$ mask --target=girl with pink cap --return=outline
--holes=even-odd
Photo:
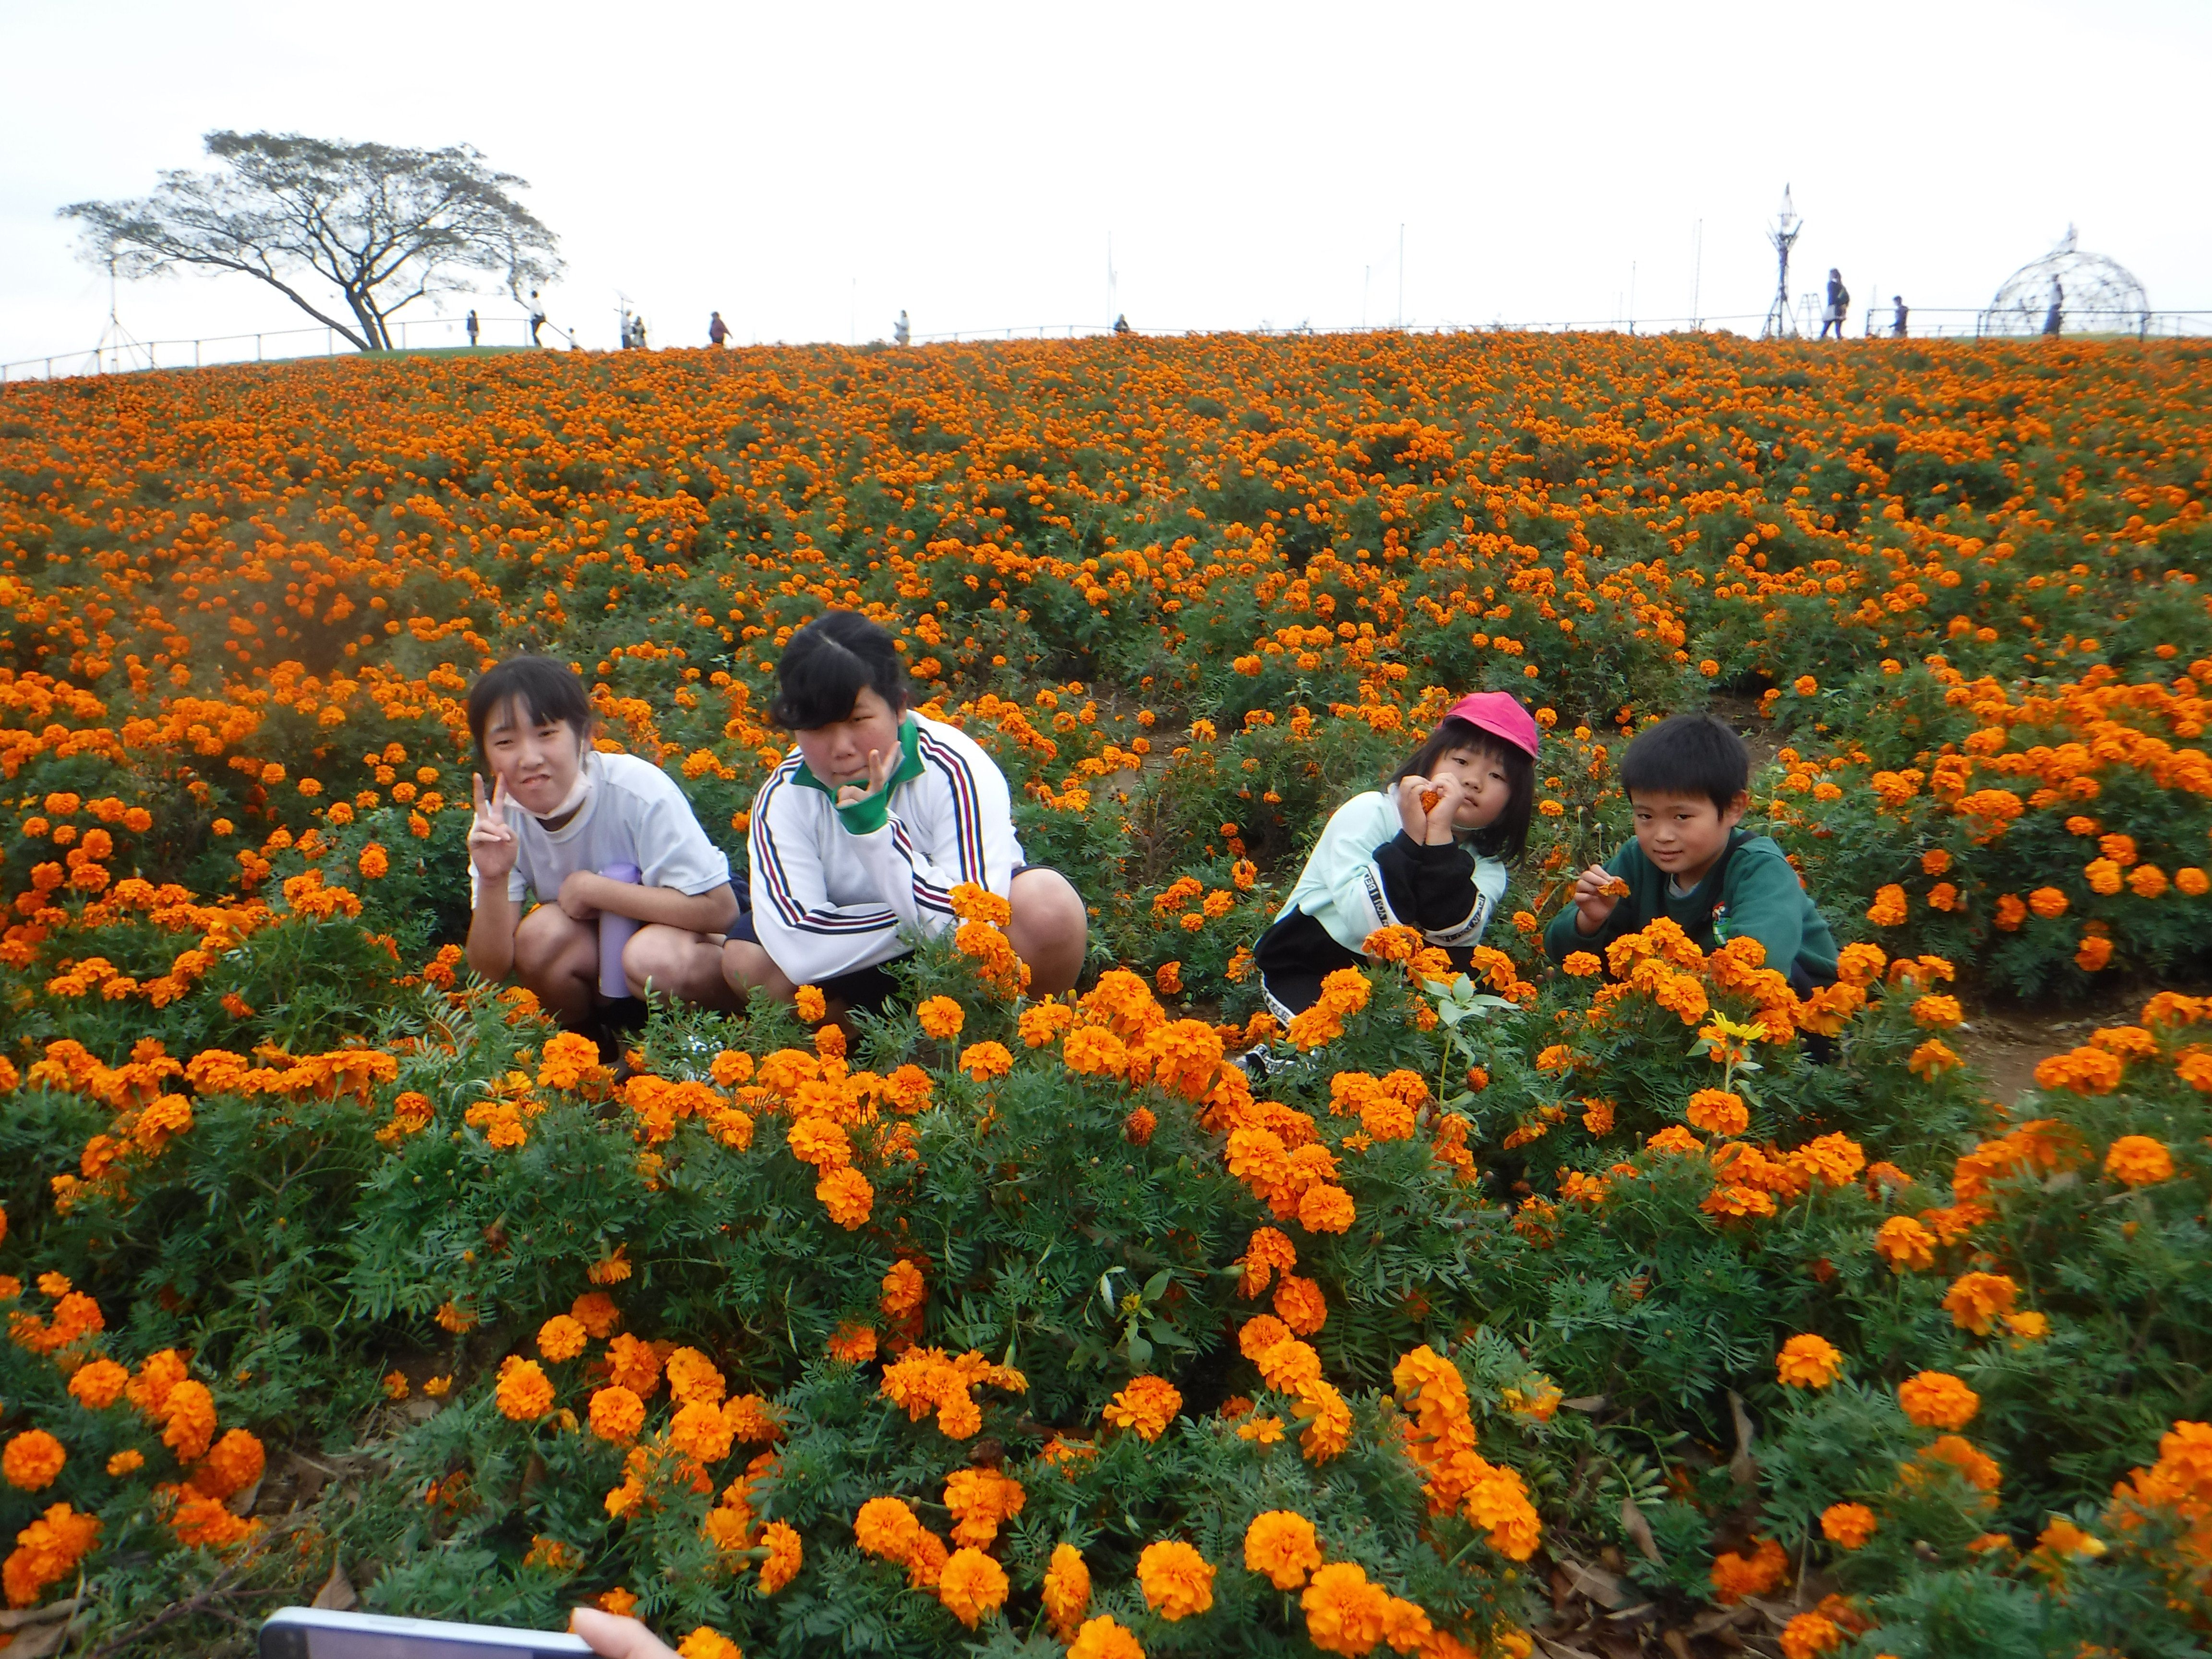
[[[1507,888],[1507,865],[1525,849],[1533,801],[1539,726],[1521,702],[1507,692],[1481,692],[1462,698],[1383,788],[1355,795],[1331,817],[1285,903],[1255,949],[1264,991],[1277,1017],[1285,1019],[1318,1001],[1322,980],[1330,972],[1367,961],[1360,948],[1371,932],[1391,925],[1413,927],[1463,966]]]

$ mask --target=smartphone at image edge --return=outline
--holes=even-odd
[[[592,1652],[580,1638],[565,1633],[295,1607],[279,1608],[260,1628],[258,1659],[569,1659]]]

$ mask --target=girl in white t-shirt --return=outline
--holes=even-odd
[[[475,896],[466,952],[472,969],[495,981],[511,973],[568,1027],[586,1024],[599,998],[599,918],[602,911],[642,923],[623,948],[621,962],[629,995],[654,992],[724,1009],[737,1003],[721,973],[722,935],[738,915],[726,857],[708,839],[679,787],[657,766],[630,755],[598,753],[590,744],[596,720],[582,681],[563,664],[525,655],[488,671],[471,690],[467,712],[479,759],[495,779],[488,796],[481,772],[474,779],[476,817],[468,838]],[[626,865],[640,871],[635,883],[611,878],[601,872]]]

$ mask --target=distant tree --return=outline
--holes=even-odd
[[[424,295],[471,289],[468,274],[496,272],[514,295],[549,283],[560,269],[555,235],[509,194],[527,181],[487,168],[479,152],[466,144],[434,150],[329,142],[292,134],[218,132],[205,135],[205,149],[222,167],[213,173],[167,170],[153,195],[132,201],[77,203],[58,209],[58,216],[80,222],[85,258],[128,276],[158,275],[182,267],[235,271],[263,281],[363,350],[392,346],[388,319]],[[320,307],[297,287],[309,274],[337,288],[356,321],[352,327]]]

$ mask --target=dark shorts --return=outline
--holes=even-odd
[[[848,1008],[878,1013],[900,990],[899,982],[888,969],[911,957],[912,951],[902,951],[893,957],[815,982],[827,999],[842,1003]],[[732,878],[733,891],[740,907],[740,915],[726,933],[726,938],[760,945],[750,902],[749,872],[737,872]],[[1015,877],[1031,868],[1048,869],[1051,866],[1024,864],[1015,866]]]

